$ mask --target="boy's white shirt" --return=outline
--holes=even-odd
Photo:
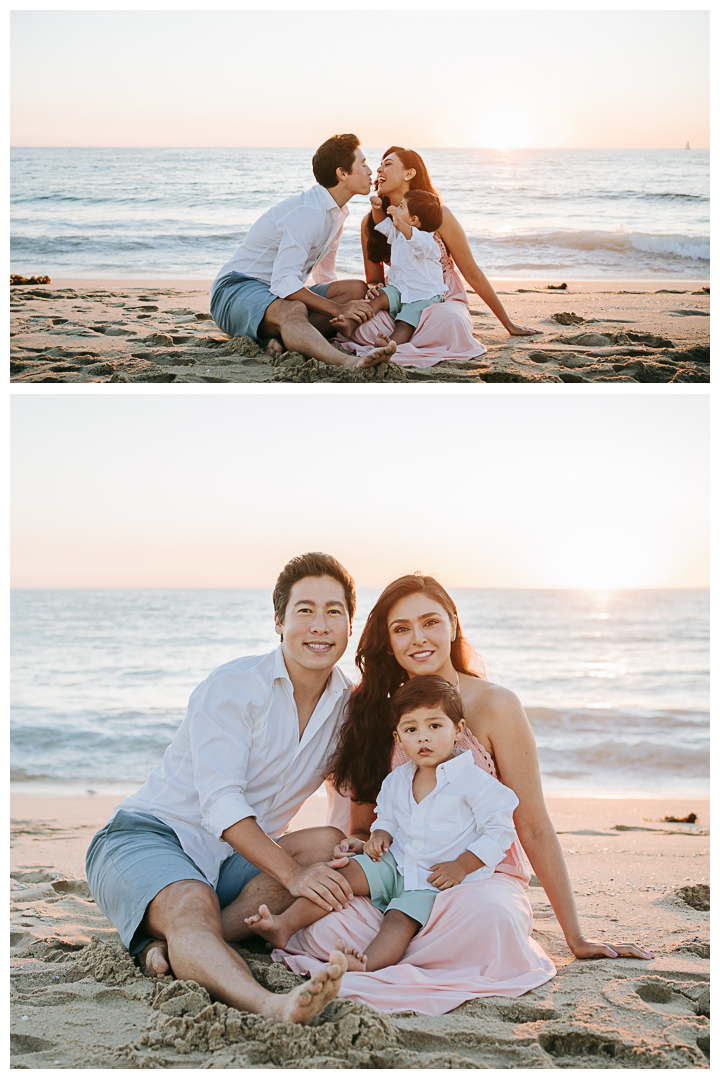
[[[388,283],[398,289],[403,303],[429,299],[437,295],[443,295],[449,290],[444,281],[440,260],[442,252],[433,234],[411,227],[411,238],[407,239],[389,217],[375,224],[375,228],[386,236],[391,246],[392,259],[388,274]]]
[[[516,837],[512,815],[519,801],[515,793],[476,765],[470,750],[459,753],[436,768],[436,788],[418,803],[413,795],[412,782],[417,766],[412,760],[392,771],[382,784],[377,801],[377,817],[370,832],[382,829],[394,838],[389,852],[394,856],[408,890],[427,889],[439,891],[427,881],[431,866],[441,862],[452,861],[469,849],[486,864],[463,879],[469,882],[490,877]]]

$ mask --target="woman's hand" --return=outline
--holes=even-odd
[[[654,959],[654,954],[641,949],[638,945],[626,942],[615,944],[588,940],[583,937],[574,942],[568,944],[575,957],[579,959],[585,959],[605,957],[616,958],[620,956],[629,956],[644,959]]]
[[[433,873],[427,879],[429,884],[442,891],[450,888],[461,883],[466,876],[466,872],[462,867],[457,860],[439,863],[430,868]]]
[[[371,283],[367,285],[367,289],[365,299],[370,301],[380,296],[382,292],[382,286],[376,283]]]
[[[363,841],[355,837],[347,837],[334,847],[333,854],[333,859],[338,860],[347,857],[353,857],[364,852],[365,845]]]
[[[510,323],[506,328],[508,332],[511,336],[524,336],[537,335],[542,333],[542,331],[537,329],[520,326],[513,323]]]

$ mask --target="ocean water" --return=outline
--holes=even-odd
[[[11,151],[11,272],[26,275],[212,278],[237,248],[255,219],[269,206],[312,185],[311,149],[16,148]],[[709,275],[709,151],[701,150],[514,150],[421,149],[436,187],[465,228],[477,263],[493,278],[563,280],[569,278],[649,280],[667,278],[707,279]],[[339,250],[338,269],[341,274],[363,275],[359,225],[369,206],[365,197],[353,199]],[[376,169],[384,148],[364,148],[370,165]]]
[[[490,678],[514,690],[525,705],[537,740],[544,787],[547,794],[594,796],[707,796],[709,788],[708,597],[706,590],[659,590],[607,592],[548,590],[457,590],[455,594],[465,633],[483,659]],[[240,655],[263,653],[276,646],[270,590],[59,590],[17,591],[12,594],[12,679],[11,776],[14,790],[36,793],[53,790],[127,792],[140,785],[160,759],[183,717],[190,692],[213,668]],[[341,666],[354,678],[354,646],[378,591],[360,589],[354,634]]]

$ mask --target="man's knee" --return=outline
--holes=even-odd
[[[282,837],[279,842],[285,851],[302,864],[328,860],[332,858],[333,849],[344,838],[344,834],[338,829],[331,826],[322,826],[289,833]]]
[[[220,916],[219,900],[210,885],[196,880],[189,879],[174,882],[162,889],[150,903],[145,913],[144,924],[150,932],[161,932],[164,937],[175,928],[189,922],[195,925],[218,923]]]

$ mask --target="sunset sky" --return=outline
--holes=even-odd
[[[22,10],[11,13],[11,140],[17,146],[315,146],[335,131],[355,131],[367,147],[394,142],[421,147],[683,148],[709,146],[709,12],[668,10],[404,10],[392,5],[356,10],[274,10],[267,4],[264,10],[112,10]]]
[[[691,587],[708,585],[708,402],[706,394],[614,393],[498,393],[483,385],[481,393],[391,393],[323,393],[314,386],[295,393],[199,393],[91,394],[15,394],[12,399],[13,527],[13,584],[17,587],[269,587],[288,558],[307,550],[328,550],[346,564],[361,586],[381,587],[398,574],[418,569],[438,575],[449,587],[550,587],[591,588]]]

